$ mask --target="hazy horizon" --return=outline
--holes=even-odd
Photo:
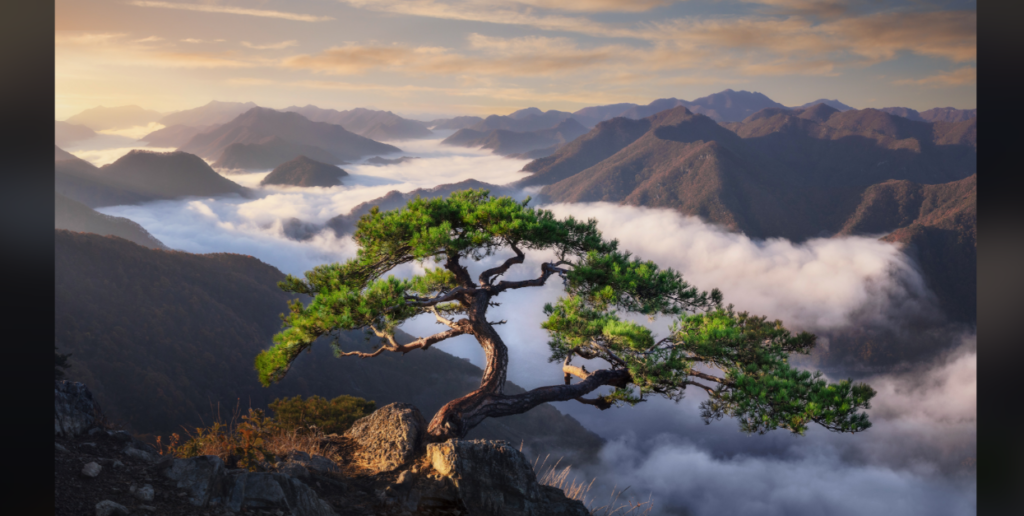
[[[491,0],[342,0],[330,2],[89,0],[56,2],[55,37],[55,110],[58,121],[95,106],[137,105],[163,113],[192,108],[214,100],[252,102],[269,107],[310,104],[340,110],[363,107],[387,110],[413,117],[502,114],[530,106],[571,112],[587,106],[627,102],[639,104],[670,97],[690,100],[727,89],[757,91],[789,107],[822,98],[837,99],[855,108],[907,107],[921,111],[936,107],[976,108],[976,3],[972,0],[880,3],[851,0],[620,1],[602,0],[496,2]]]

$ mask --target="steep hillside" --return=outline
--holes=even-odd
[[[600,123],[594,129],[558,150],[553,155],[532,161],[524,166],[523,171],[534,173],[530,176],[517,182],[516,186],[523,187],[553,184],[594,165],[609,157],[633,142],[649,130],[650,120],[634,120],[621,117]]]
[[[154,199],[152,195],[144,194],[114,183],[101,175],[99,169],[90,163],[65,152],[57,147],[54,172],[55,192],[93,208],[103,206],[134,204]]]
[[[74,231],[116,236],[146,247],[158,249],[166,249],[165,245],[151,235],[141,226],[130,219],[102,214],[77,201],[56,193],[55,198],[55,228]]]
[[[267,138],[276,136],[286,141],[297,144],[318,147],[332,154],[339,161],[359,159],[364,156],[400,152],[398,148],[369,139],[350,132],[338,125],[311,121],[298,113],[282,112],[271,109],[253,108],[229,122],[219,126],[208,132],[196,135],[180,149],[209,159],[219,159],[230,144],[256,144],[265,142]]]
[[[329,187],[341,184],[341,178],[348,175],[345,171],[336,166],[316,161],[304,156],[300,156],[277,167],[261,181],[260,185],[287,185],[305,187]]]
[[[894,178],[932,185],[959,180],[976,172],[976,137],[967,121],[956,127],[912,121],[873,109],[841,112],[821,103],[805,109],[771,108],[757,112],[739,123],[718,124],[681,106],[645,119],[650,125],[642,135],[625,145],[592,146],[608,155],[602,159],[580,160],[584,144],[608,129],[600,125],[553,156],[530,163],[523,169],[536,174],[517,183],[522,186],[548,183],[541,193],[546,199],[558,202],[582,202],[605,201],[676,209],[760,238],[779,236],[795,240],[835,233],[854,211],[865,188]],[[557,170],[556,182],[544,178]]]
[[[311,354],[299,358],[283,382],[267,389],[259,386],[253,366],[254,356],[271,344],[271,336],[280,329],[279,314],[287,310],[288,295],[275,286],[284,276],[280,271],[249,256],[229,254],[204,255],[148,249],[119,238],[55,231],[55,345],[73,355],[70,379],[88,384],[107,415],[128,425],[136,432],[165,434],[215,419],[218,404],[223,417],[235,406],[263,408],[276,397],[315,394],[330,398],[346,393],[376,401],[378,406],[397,401],[413,403],[429,416],[444,403],[477,388],[482,370],[437,348],[403,356],[382,355],[371,360],[334,359],[328,342],[318,343]],[[523,415],[487,421],[469,434],[471,438],[502,438],[517,443],[521,440],[536,453],[556,453],[579,457],[591,456],[601,445],[601,439],[552,407],[545,405]],[[338,343],[345,349],[368,349],[373,344],[358,332],[341,333]]]
[[[277,136],[269,136],[256,143],[234,143],[226,147],[220,157],[213,163],[214,167],[226,169],[243,170],[263,170],[272,169],[301,155],[325,163],[338,164],[345,163],[329,152],[319,147],[294,143]]]
[[[935,292],[944,311],[955,320],[970,323],[976,320],[977,288],[976,278],[977,262],[977,176],[973,175],[962,180],[938,185],[925,185],[904,181],[891,181],[871,186],[862,194],[860,205],[843,226],[839,234],[875,234],[888,233],[883,240],[905,244],[905,251],[917,260],[931,289]]]
[[[78,125],[60,121],[55,121],[55,144],[59,146],[90,138],[96,135],[95,131],[83,125]]]

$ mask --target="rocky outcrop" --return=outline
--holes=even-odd
[[[293,516],[327,516],[335,514],[330,505],[324,501],[308,486],[298,479],[281,473],[253,472],[242,470],[227,470],[221,459],[215,456],[201,456],[187,459],[172,459],[161,463],[159,468],[165,477],[175,481],[178,488],[186,490],[188,503],[200,507],[221,506],[233,512],[239,512],[245,509],[262,509],[281,510]]]
[[[581,502],[567,498],[560,489],[539,484],[532,466],[523,454],[504,441],[466,440],[453,439],[443,443],[429,444],[427,448],[427,458],[435,471],[452,482],[457,491],[459,500],[471,515],[536,516],[549,515],[586,516],[590,513]]]
[[[362,465],[373,472],[380,473],[393,471],[406,464],[422,451],[427,431],[427,422],[417,408],[407,403],[392,403],[377,410],[368,416],[358,420],[344,435],[353,440],[359,449],[355,457]]]
[[[94,427],[100,409],[93,398],[92,394],[84,384],[78,382],[62,381],[55,381],[55,435],[66,437],[70,437],[83,434]]]

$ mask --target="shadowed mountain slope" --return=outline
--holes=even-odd
[[[137,150],[133,150],[114,162],[100,168],[97,173],[103,180],[131,191],[157,198],[172,198],[188,196],[212,196],[232,194],[246,194],[246,189],[216,173],[207,163],[197,156],[180,151],[164,153]]]
[[[272,169],[288,161],[300,156],[305,156],[324,163],[339,164],[344,162],[338,159],[331,153],[319,147],[294,143],[277,136],[268,136],[256,143],[234,143],[226,147],[218,159],[212,165],[217,168],[239,170],[263,170]]]
[[[55,228],[79,232],[94,233],[98,235],[110,235],[122,238],[143,246],[158,249],[166,249],[165,245],[148,233],[143,227],[127,218],[111,216],[100,213],[81,203],[57,193],[55,197]]]
[[[976,289],[977,253],[977,174],[958,181],[935,185],[924,185],[907,181],[894,180],[871,186],[861,195],[861,203],[839,231],[840,235],[889,233],[882,239],[903,244],[907,253],[912,256],[921,267],[929,287],[935,292],[944,311],[956,321],[971,322],[976,320],[977,293]]]
[[[588,132],[587,128],[572,118],[568,118],[550,129],[522,132],[501,129],[485,131],[467,128],[461,129],[442,142],[443,144],[491,149],[495,154],[529,158],[535,158],[550,155],[558,148]]]
[[[178,148],[184,145],[194,136],[211,130],[217,125],[192,126],[177,124],[165,127],[152,132],[145,135],[139,140],[147,142],[149,147],[172,148]]]
[[[491,115],[469,128],[477,131],[486,132],[494,130],[503,130],[521,132],[537,131],[554,127],[571,117],[572,113],[553,110],[543,112],[535,108],[527,108],[507,116]]]
[[[103,177],[98,168],[86,161],[76,157],[57,147],[54,175],[56,193],[77,201],[89,207],[135,204],[154,199],[153,195],[143,194],[117,184]]]
[[[91,129],[83,125],[78,125],[60,121],[55,121],[55,144],[59,146],[90,138],[98,134]]]
[[[305,156],[300,156],[277,167],[261,181],[260,185],[287,185],[305,187],[329,187],[341,184],[341,178],[348,175],[345,171],[336,166],[316,161]]]
[[[400,151],[396,147],[378,142],[353,133],[338,125],[311,121],[298,113],[282,112],[266,108],[257,108],[250,110],[227,123],[219,126],[209,132],[196,135],[180,149],[210,159],[218,159],[227,147],[234,143],[247,144],[259,144],[274,136],[295,144],[318,147],[332,154],[337,161],[354,160],[369,155],[385,154]]]
[[[432,128],[434,130],[457,130],[475,125],[483,121],[483,118],[476,116],[459,116],[448,119],[437,119],[426,123],[428,127]]]
[[[650,125],[643,135],[617,149],[609,145],[602,147],[613,154],[595,163],[583,150],[584,143],[608,130],[598,127],[554,155],[523,167],[536,174],[517,183],[522,186],[549,183],[543,178],[561,162],[560,181],[549,184],[540,192],[549,200],[559,202],[620,202],[637,205],[674,208],[759,238],[778,236],[796,240],[837,232],[859,202],[859,196],[868,186],[896,178],[930,185],[958,180],[975,173],[976,139],[968,125],[952,127],[912,121],[871,109],[840,112],[822,104],[799,110],[772,108],[757,112],[740,123],[726,123],[727,129],[681,106],[645,119]]]
[[[271,336],[280,329],[280,316],[293,296],[278,289],[276,283],[284,279],[282,272],[252,257],[225,253],[204,255],[147,249],[120,238],[55,231],[55,345],[63,352],[73,354],[70,379],[87,383],[106,414],[137,432],[167,434],[215,420],[218,406],[226,418],[236,404],[265,409],[270,401],[280,397],[320,395],[329,399],[345,393],[376,401],[378,407],[398,401],[416,404],[428,417],[443,404],[478,387],[482,370],[466,361],[445,353],[440,346],[419,353],[382,355],[369,360],[334,357],[326,339],[296,361],[284,381],[269,388],[260,387],[253,366],[255,356],[271,344]],[[595,454],[603,440],[547,404],[520,416],[488,420],[471,432],[469,438],[493,438],[521,442],[536,454],[553,453],[581,459]],[[368,350],[374,344],[359,332],[342,332],[338,343],[345,349]],[[413,340],[408,335],[399,334],[401,343]],[[522,392],[516,385],[508,384],[509,392]]]

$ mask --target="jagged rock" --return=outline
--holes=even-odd
[[[187,459],[176,459],[161,463],[164,476],[176,481],[176,487],[185,489],[190,503],[197,506],[205,506],[209,501],[212,494],[220,491],[225,469],[223,461],[218,456],[200,456]]]
[[[128,509],[124,506],[110,500],[105,500],[96,504],[95,509],[96,516],[127,516],[129,513]]]
[[[311,455],[298,450],[293,450],[286,457],[287,462],[283,466],[279,466],[279,471],[283,473],[289,474],[281,468],[297,471],[296,465],[306,470],[305,476],[308,476],[309,471],[313,471],[323,473],[337,472],[341,470],[335,463],[326,457],[315,454]],[[291,475],[294,476],[302,476],[301,472],[299,475]]]
[[[97,427],[92,427],[94,428],[89,429],[87,433],[89,435],[93,435],[102,432],[103,430]]]
[[[123,448],[122,453],[130,457],[149,462],[155,462],[158,458],[152,454],[129,445],[124,450]]]
[[[82,443],[78,446],[83,447],[87,447],[95,449],[97,445],[95,444],[97,443],[85,442],[87,443]]]
[[[189,502],[194,505],[202,507],[222,505],[229,511],[237,513],[246,508],[274,510],[282,510],[293,516],[330,516],[335,514],[328,503],[320,499],[314,491],[298,479],[281,473],[255,473],[242,470],[226,470],[222,461],[217,456],[203,456],[187,459],[175,459],[162,462],[157,465],[167,477],[177,481],[176,487],[186,490]]]
[[[427,445],[427,456],[435,470],[452,481],[458,492],[458,497],[471,515],[499,514],[509,516],[574,515],[586,516],[590,513],[581,502],[567,498],[560,489],[538,484],[532,466],[520,452],[504,441],[466,440],[453,439],[443,443]]]
[[[309,478],[310,474],[307,468],[303,464],[296,462],[286,462],[279,466],[278,467],[278,472],[292,477],[299,478],[304,480]]]
[[[59,451],[63,453],[67,453],[68,451],[65,447],[60,444],[55,442],[55,451]]]
[[[407,403],[392,403],[377,410],[368,416],[358,420],[345,434],[361,448],[355,457],[368,468],[378,473],[394,471],[408,462],[423,448],[427,427],[427,423],[417,408]]]
[[[155,491],[153,487],[149,484],[145,484],[140,488],[136,488],[135,484],[130,487],[130,492],[138,499],[144,502],[153,502],[155,495]]]
[[[95,462],[90,462],[85,464],[81,472],[82,475],[86,477],[93,478],[97,477],[100,473],[102,469],[100,465]]]
[[[94,426],[98,412],[98,406],[94,400],[90,391],[84,384],[78,382],[62,381],[55,381],[55,434],[68,437],[82,434]]]
[[[299,480],[280,473],[254,473],[239,470],[228,472],[224,485],[223,499],[215,500],[224,504],[227,509],[233,512],[239,512],[245,508],[285,509],[294,516],[330,516],[335,514],[330,505],[319,498],[313,490]]]

